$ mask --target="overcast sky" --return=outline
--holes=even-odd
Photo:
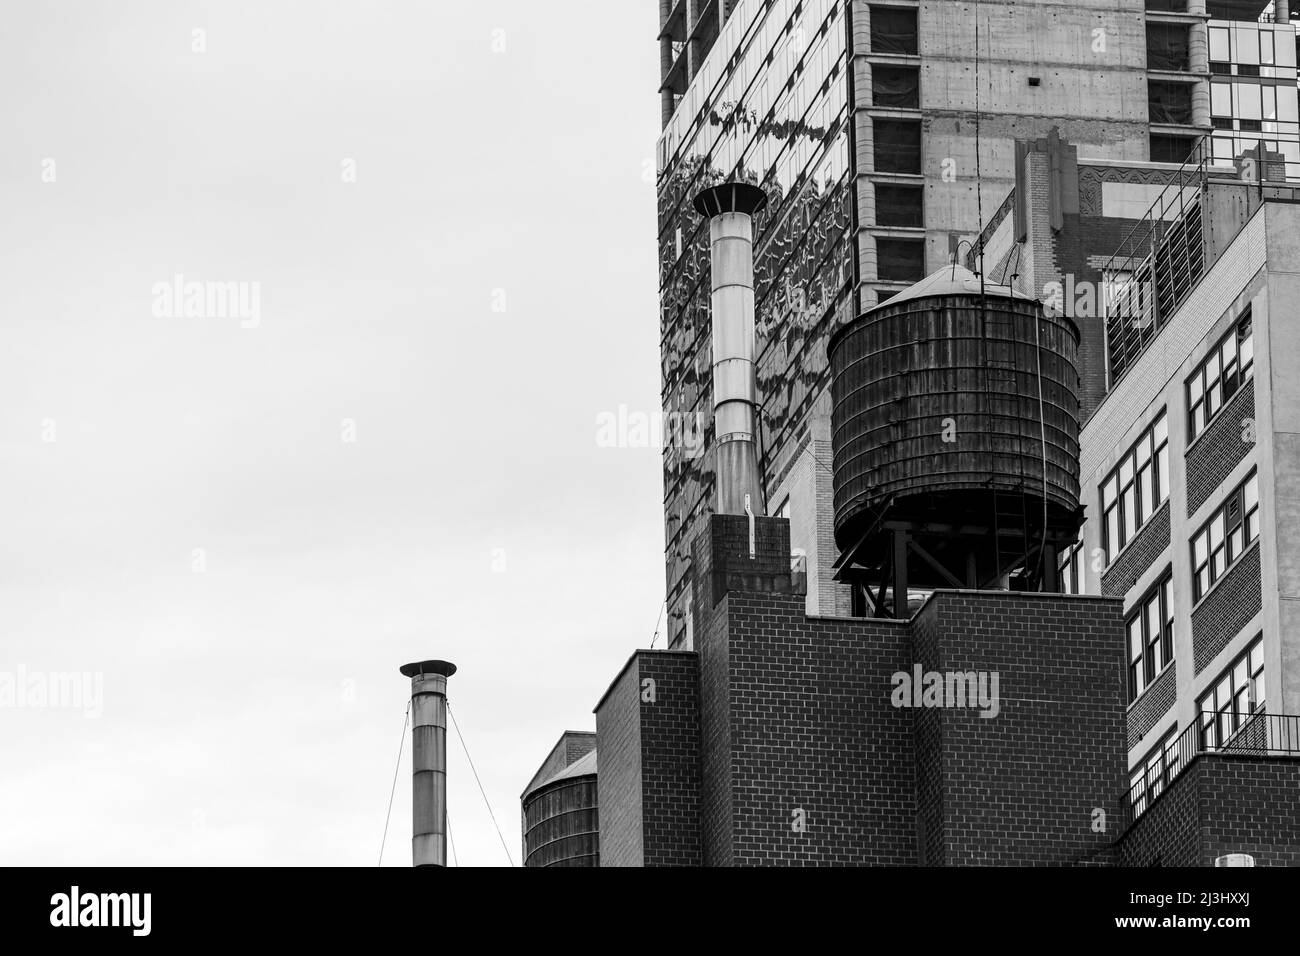
[[[620,408],[654,413],[659,393],[654,187],[648,171],[658,130],[658,4],[520,0],[474,3],[373,0],[69,0],[7,7],[0,37],[0,482],[0,676],[26,674],[28,686],[0,710],[0,864],[376,864],[409,686],[396,670],[405,661],[445,657],[460,666],[448,694],[511,852],[519,863],[519,793],[564,728],[594,729],[593,706],[634,648],[648,644],[663,597],[662,479],[657,449],[597,447],[597,416]],[[460,865],[503,865],[506,858],[454,732],[449,730],[449,818]],[[193,315],[158,298],[179,273],[185,282],[238,282],[257,312]],[[98,707],[40,707],[32,681],[73,671],[103,682]],[[409,742],[405,750],[383,864],[410,866]]]

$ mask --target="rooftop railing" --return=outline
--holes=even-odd
[[[1133,227],[1103,268],[1109,383],[1110,388],[1123,377],[1200,280],[1205,271],[1205,249],[1201,207],[1210,165],[1208,138],[1203,140],[1173,175],[1150,208]]]
[[[1132,782],[1125,799],[1125,811],[1130,822],[1137,819],[1181,774],[1196,757],[1203,754],[1218,754],[1240,756],[1285,756],[1300,757],[1300,716],[1270,714],[1259,710],[1249,713],[1226,711],[1201,713],[1197,722],[1164,748],[1157,759],[1154,754],[1141,771],[1142,776]]]

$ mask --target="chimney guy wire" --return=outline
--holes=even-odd
[[[490,817],[512,868],[515,866],[512,856],[502,834],[480,779],[469,752],[465,741],[452,710],[449,698],[447,704],[447,712],[450,717],[454,728],[464,750],[472,772],[482,795]]]
[[[410,715],[410,703],[408,699],[399,745],[399,751],[395,768],[394,777],[385,822],[377,866],[381,866],[386,840],[398,775],[400,768],[401,758],[406,737],[406,730]]]

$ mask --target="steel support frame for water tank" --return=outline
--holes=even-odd
[[[837,564],[836,579],[864,587],[874,617],[908,618],[909,568],[914,558],[918,558],[959,590],[985,590],[1001,582],[1009,569],[1000,561],[992,574],[980,579],[975,552],[967,551],[965,562],[965,580],[956,577],[923,545],[923,540],[937,535],[1000,534],[991,528],[944,526],[929,522],[891,520],[881,523],[880,530],[892,540],[884,562],[877,568],[865,568],[855,563],[854,549],[843,554]],[[1016,559],[1029,568],[1037,560],[1037,572],[1030,582],[1037,591],[1055,593],[1060,591],[1057,544],[1050,539],[1025,549]],[[886,593],[892,587],[892,607],[885,604]],[[1004,537],[1018,536],[1008,531],[1002,531]]]

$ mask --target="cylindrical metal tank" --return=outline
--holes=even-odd
[[[542,782],[523,797],[524,863],[525,867],[565,866],[574,867],[599,866],[599,827],[597,785],[597,751],[592,751],[552,777]]]
[[[986,285],[965,269],[948,267],[869,311],[836,332],[828,346],[832,376],[835,536],[841,550],[854,548],[865,565],[882,559],[890,543],[868,541],[882,527],[949,528],[938,546],[961,552],[950,540],[968,531],[974,551],[995,540],[991,559],[1000,571],[1006,535],[1049,539],[1049,543],[1072,540],[1079,523],[1078,328],[1070,317],[1047,314],[1038,301],[1005,287]],[[957,578],[966,578],[967,553],[939,559]]]

